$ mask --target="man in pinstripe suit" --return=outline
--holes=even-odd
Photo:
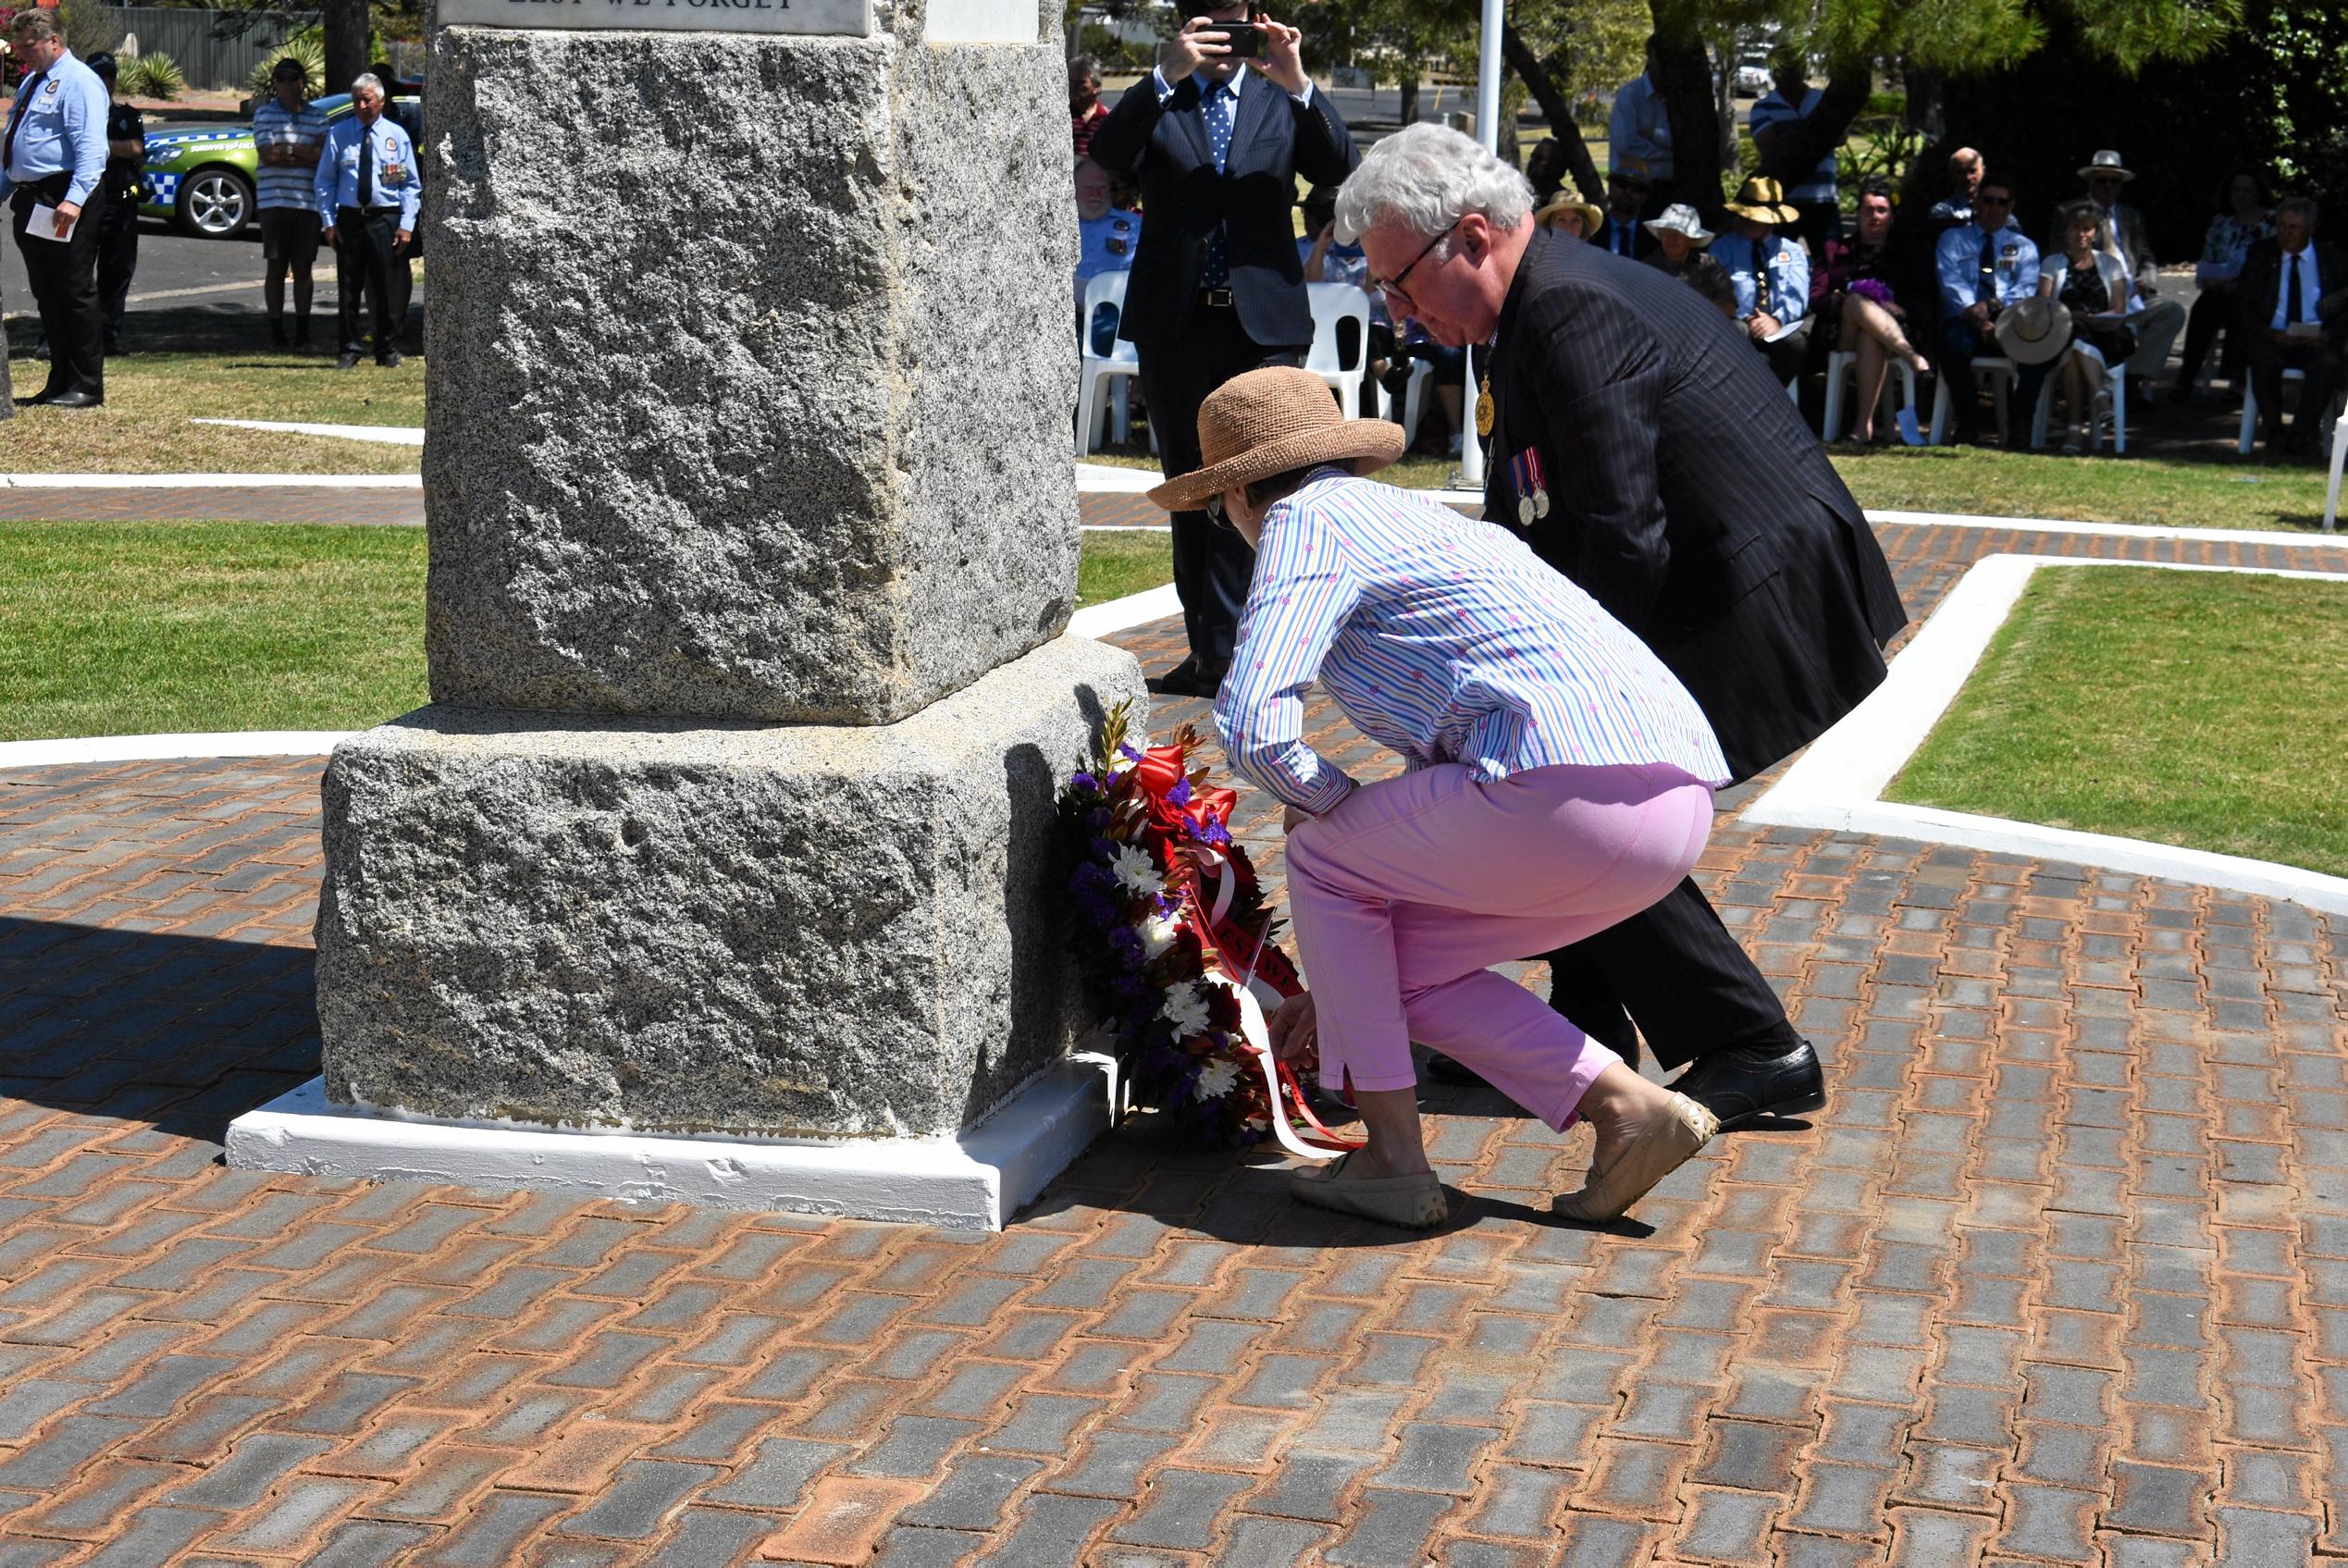
[[[1520,530],[1539,553],[1646,640],[1705,710],[1736,779],[1750,778],[1823,733],[1883,680],[1882,645],[1907,622],[1880,546],[1815,439],[1739,332],[1674,278],[1584,244],[1559,243],[1528,221],[1530,192],[1521,176],[1458,132],[1419,124],[1381,141],[1339,194],[1339,233],[1359,235],[1394,315],[1412,315],[1442,342],[1494,344],[1477,422],[1491,444],[1485,516]],[[1824,1104],[1820,1066],[1767,983],[1690,879],[1647,912],[1549,957],[1554,1006],[1626,1058],[1636,1051],[1633,1021],[1664,1067],[1689,1066],[1674,1087],[1712,1109],[1726,1130]]]

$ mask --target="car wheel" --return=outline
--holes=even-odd
[[[175,222],[183,232],[198,237],[223,240],[235,238],[246,227],[255,207],[253,184],[236,169],[216,167],[203,169],[180,180],[175,205]]]

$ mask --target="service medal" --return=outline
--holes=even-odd
[[[1495,403],[1489,389],[1488,374],[1482,380],[1474,408],[1475,429],[1479,438],[1489,438],[1492,432],[1495,416]]]
[[[1518,514],[1521,525],[1529,526],[1545,509],[1538,507],[1534,497],[1528,495],[1519,497]]]

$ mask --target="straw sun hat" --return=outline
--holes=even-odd
[[[1190,511],[1226,490],[1317,463],[1353,459],[1360,474],[1387,466],[1401,455],[1405,441],[1402,426],[1388,420],[1343,419],[1326,383],[1315,373],[1293,367],[1267,367],[1238,376],[1209,396],[1201,407],[1197,426],[1205,466],[1149,489],[1147,499],[1167,511]]]
[[[1582,222],[1585,239],[1596,234],[1604,227],[1605,214],[1597,204],[1582,201],[1569,191],[1562,191],[1533,215],[1536,223],[1547,228],[1554,217],[1569,212],[1578,215]]]

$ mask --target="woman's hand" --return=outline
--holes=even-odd
[[[1282,828],[1284,833],[1292,833],[1300,826],[1315,820],[1314,816],[1292,805],[1284,807]]]
[[[1276,1056],[1282,1061],[1292,1061],[1317,1045],[1316,1007],[1310,992],[1301,992],[1282,1002],[1267,1021],[1268,1042]]]

